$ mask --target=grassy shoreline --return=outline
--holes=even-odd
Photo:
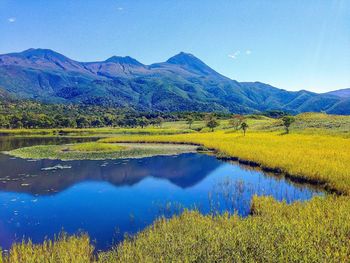
[[[347,196],[314,197],[310,202],[296,202],[289,205],[284,202],[278,202],[270,197],[254,197],[252,203],[252,214],[246,218],[242,218],[236,215],[203,215],[195,211],[186,211],[182,214],[174,217],[169,220],[161,218],[135,236],[127,239],[117,246],[107,251],[101,252],[96,252],[87,234],[81,234],[70,236],[62,235],[54,241],[48,241],[35,245],[30,242],[14,244],[10,251],[4,254],[1,262],[6,263],[33,262],[48,262],[63,263],[70,262],[93,263],[132,262],[348,262],[350,258],[349,221],[350,202]]]
[[[350,154],[348,150],[350,147],[350,140],[340,137],[298,134],[282,135],[278,133],[268,132],[251,133],[244,137],[239,133],[226,133],[222,131],[212,133],[154,136],[127,136],[101,139],[100,142],[110,143],[114,142],[171,143],[186,143],[198,145],[202,145],[210,149],[217,151],[219,157],[228,158],[232,158],[248,164],[258,165],[262,168],[268,170],[277,171],[285,174],[289,177],[315,184],[323,185],[327,190],[345,194],[350,194]]]
[[[291,130],[291,135],[281,135],[280,128],[275,129],[270,121],[260,122],[244,136],[239,132],[226,129],[211,133],[165,134],[118,134],[114,137],[101,139],[100,143],[134,142],[141,143],[176,143],[202,145],[217,152],[218,158],[232,158],[247,164],[259,165],[263,169],[280,171],[295,179],[321,183],[327,190],[334,190],[342,195],[329,195],[314,198],[307,202],[296,202],[292,204],[277,201],[270,197],[254,197],[251,204],[251,215],[245,218],[234,215],[222,214],[202,215],[195,211],[187,211],[168,220],[161,218],[152,225],[108,251],[95,253],[88,236],[82,235],[67,237],[37,245],[30,243],[15,244],[3,258],[0,257],[0,263],[37,262],[74,262],[88,263],[131,262],[350,262],[350,155],[349,116],[335,118],[325,118],[324,114],[312,115],[304,114]]]

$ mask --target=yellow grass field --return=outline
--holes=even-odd
[[[256,132],[248,133],[244,137],[241,132],[231,133],[220,131],[210,133],[204,133],[150,136],[124,136],[102,139],[101,142],[163,142],[190,143],[199,144],[218,151],[220,155],[224,155],[238,158],[242,160],[248,160],[259,164],[263,167],[279,170],[296,178],[308,180],[315,183],[324,184],[328,190],[335,190],[342,193],[350,194],[350,140],[338,136],[299,134],[282,135],[276,132]]]
[[[115,134],[108,138],[100,139],[101,143],[134,142],[180,143],[201,145],[214,150],[219,157],[232,158],[255,163],[266,169],[272,169],[286,174],[291,178],[316,184],[336,193],[314,198],[309,201],[290,204],[279,202],[270,197],[254,197],[251,204],[251,215],[245,218],[234,215],[203,215],[196,211],[187,211],[168,220],[161,218],[153,224],[133,237],[127,238],[120,244],[105,252],[96,252],[85,234],[69,237],[64,235],[53,242],[49,241],[36,245],[29,243],[17,244],[0,259],[0,263],[41,262],[65,262],[93,263],[130,262],[350,262],[350,157],[349,116],[340,117],[326,116],[322,114],[304,114],[299,116],[291,128],[291,134],[283,134],[280,126],[276,128],[276,121],[268,120],[250,120],[250,128],[244,137],[241,131],[236,131],[222,126],[215,132],[196,132],[184,134],[177,133],[187,126],[184,122],[164,125],[167,129],[176,127],[177,134],[152,133],[142,134]]]

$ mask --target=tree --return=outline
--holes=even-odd
[[[124,126],[128,127],[132,127],[133,128],[137,126],[137,119],[134,117],[129,116],[131,117],[126,117],[124,122]]]
[[[55,126],[58,127],[63,128],[61,127],[65,127],[64,122],[66,122],[65,118],[60,114],[56,114],[54,117]]]
[[[75,128],[77,125],[75,119],[67,118],[63,117],[65,118],[63,118],[61,123],[62,127],[73,128]]]
[[[8,119],[5,117],[1,115],[0,116],[0,127],[3,128],[9,128],[9,124],[10,126]]]
[[[88,120],[85,116],[81,116],[76,119],[77,127],[80,128],[86,128],[90,126],[90,124]]]
[[[16,115],[11,116],[10,121],[10,127],[13,128],[23,128],[22,117],[20,115],[16,114]]]
[[[186,119],[186,123],[189,125],[189,129],[191,129],[191,127],[194,121],[194,117],[192,115],[188,115]]]
[[[229,125],[235,129],[236,130],[238,130],[241,126],[242,122],[243,124],[244,118],[244,117],[240,115],[233,115],[231,119],[229,121]]]
[[[263,115],[268,117],[277,119],[287,115],[287,113],[283,111],[277,110],[269,110],[265,112],[264,111]]]
[[[50,117],[45,114],[39,114],[37,117],[37,126],[40,128],[49,128],[53,126],[54,122]]]
[[[149,120],[145,117],[144,116],[138,120],[138,124],[142,127],[140,128],[143,128],[148,125],[149,125]]]
[[[159,125],[157,126],[161,127],[163,122],[164,122],[164,119],[163,118],[159,116],[160,117],[157,117],[155,121],[156,125]]]
[[[207,118],[206,126],[211,129],[212,133],[213,132],[215,127],[219,126],[219,123],[214,115],[210,114],[212,115],[208,115]]]
[[[113,126],[113,125],[115,121],[115,117],[111,114],[105,114],[103,117],[103,121],[105,126]]]
[[[37,117],[36,115],[32,113],[27,113],[27,112],[23,114],[21,120],[22,123],[24,128],[37,128]]]
[[[282,118],[282,122],[285,128],[286,132],[286,134],[289,134],[289,128],[292,123],[295,122],[295,118],[292,116],[285,116]]]
[[[249,126],[248,125],[246,122],[242,122],[241,126],[240,126],[244,133],[244,137]]]
[[[95,119],[91,121],[91,126],[96,128],[97,127],[102,127],[103,126],[103,122],[100,120],[102,119],[96,118]]]

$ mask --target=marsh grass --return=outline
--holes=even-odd
[[[251,163],[259,166],[263,168],[281,172],[289,176],[299,180],[322,185],[327,189],[337,191],[340,193],[350,194],[350,140],[339,136],[320,135],[298,134],[281,135],[279,132],[248,132],[245,137],[240,133],[227,133],[223,131],[208,133],[186,134],[153,136],[142,136],[136,135],[102,139],[99,141],[107,143],[129,141],[127,142],[178,143],[186,143],[202,145],[207,148],[216,150],[220,156],[227,158],[236,158],[243,162]]]
[[[108,260],[101,262],[348,262],[350,255],[350,242],[348,237],[350,224],[348,217],[350,205],[346,197],[315,198],[309,202],[289,205],[283,202],[277,202],[272,198],[268,197],[260,198],[254,197],[252,216],[243,219],[236,215],[223,214],[214,216],[209,215],[205,216],[197,212],[188,211],[169,220],[161,219],[134,238],[124,242],[112,251],[106,252]],[[332,209],[337,204],[337,210]]]
[[[290,133],[297,133],[315,135],[320,135],[341,136],[346,138],[350,138],[350,116],[342,115],[333,115],[322,113],[313,113],[302,113],[296,116],[295,117],[295,121],[290,127]],[[283,131],[283,126],[281,120],[277,119],[269,119],[265,120],[261,120],[257,122],[250,126],[251,130],[268,131]]]
[[[88,152],[110,152],[119,151],[125,149],[125,147],[119,145],[113,144],[107,144],[95,142],[87,142],[89,143],[74,144],[65,148],[69,151]]]
[[[235,157],[242,161],[259,165],[260,167],[282,172],[294,178],[320,184],[327,189],[334,189],[346,195],[342,196],[328,195],[314,198],[307,202],[295,202],[289,205],[285,202],[277,202],[271,197],[254,197],[251,204],[251,215],[245,218],[225,213],[213,213],[209,215],[203,215],[197,211],[186,211],[169,219],[161,218],[148,228],[133,237],[129,237],[111,250],[97,253],[95,257],[87,236],[75,236],[35,246],[30,241],[14,245],[10,252],[0,259],[0,263],[37,262],[101,262],[105,263],[116,262],[350,262],[350,166],[350,151],[349,130],[350,116],[336,117],[328,115],[307,114],[298,116],[297,120],[291,127],[291,134],[282,136],[276,120],[268,119],[252,120],[247,136],[243,137],[241,133],[228,130],[211,133],[202,133],[167,135],[120,135],[116,137],[102,140],[103,144],[129,141],[138,142],[162,142],[198,144],[210,149],[214,149],[226,157]],[[229,201],[235,202],[235,196],[230,197],[233,192],[229,191],[225,194]],[[242,186],[238,186],[238,196],[243,192]],[[230,189],[231,185],[226,183],[225,188]]]
[[[63,233],[53,240],[46,240],[41,244],[33,244],[30,240],[19,243],[13,245],[9,252],[3,254],[0,260],[0,262],[7,263],[75,263],[95,262],[94,247],[91,243],[88,235],[84,234],[69,236]]]
[[[308,202],[298,202],[288,205],[284,202],[277,202],[271,197],[254,197],[252,203],[252,215],[246,218],[228,214],[203,215],[196,211],[187,211],[170,219],[160,218],[151,226],[133,237],[128,237],[120,244],[111,250],[103,252],[95,252],[87,235],[81,235],[68,237],[64,234],[54,241],[46,241],[42,244],[34,245],[29,241],[14,245],[8,253],[2,259],[4,263],[35,262],[76,262],[80,263],[91,262],[109,263],[114,262],[349,262],[350,256],[350,222],[349,218],[350,204],[348,197],[327,196],[314,198]]]

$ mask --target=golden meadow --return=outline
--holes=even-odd
[[[318,184],[328,190],[337,193],[315,198],[305,203],[296,202],[289,206],[283,202],[278,202],[269,197],[255,197],[252,202],[251,215],[246,218],[241,218],[236,215],[202,215],[195,211],[188,211],[169,220],[161,219],[134,237],[127,237],[124,242],[107,252],[94,252],[92,243],[85,234],[69,237],[62,235],[54,242],[48,241],[36,246],[27,242],[14,245],[12,249],[4,255],[0,262],[155,262],[350,262],[350,145],[348,125],[350,117],[314,115],[309,114],[298,117],[291,134],[285,135],[278,129],[274,129],[274,120],[264,121],[251,120],[250,127],[246,136],[239,132],[228,129],[220,129],[212,133],[198,133],[166,135],[121,135],[100,140],[105,143],[120,142],[163,142],[199,144],[216,151],[217,155],[223,157],[235,157],[243,161],[253,162],[266,169],[278,170],[297,180]]]
[[[296,178],[308,180],[323,184],[329,189],[335,190],[349,194],[350,190],[350,140],[342,137],[298,134],[281,135],[281,132],[255,132],[249,133],[245,136],[239,132],[232,133],[232,132],[217,131],[212,133],[196,133],[182,135],[152,136],[126,136],[103,139],[102,142],[158,142],[191,143],[198,144],[217,151],[219,156],[230,156],[260,164],[263,167],[281,171],[290,175]]]

